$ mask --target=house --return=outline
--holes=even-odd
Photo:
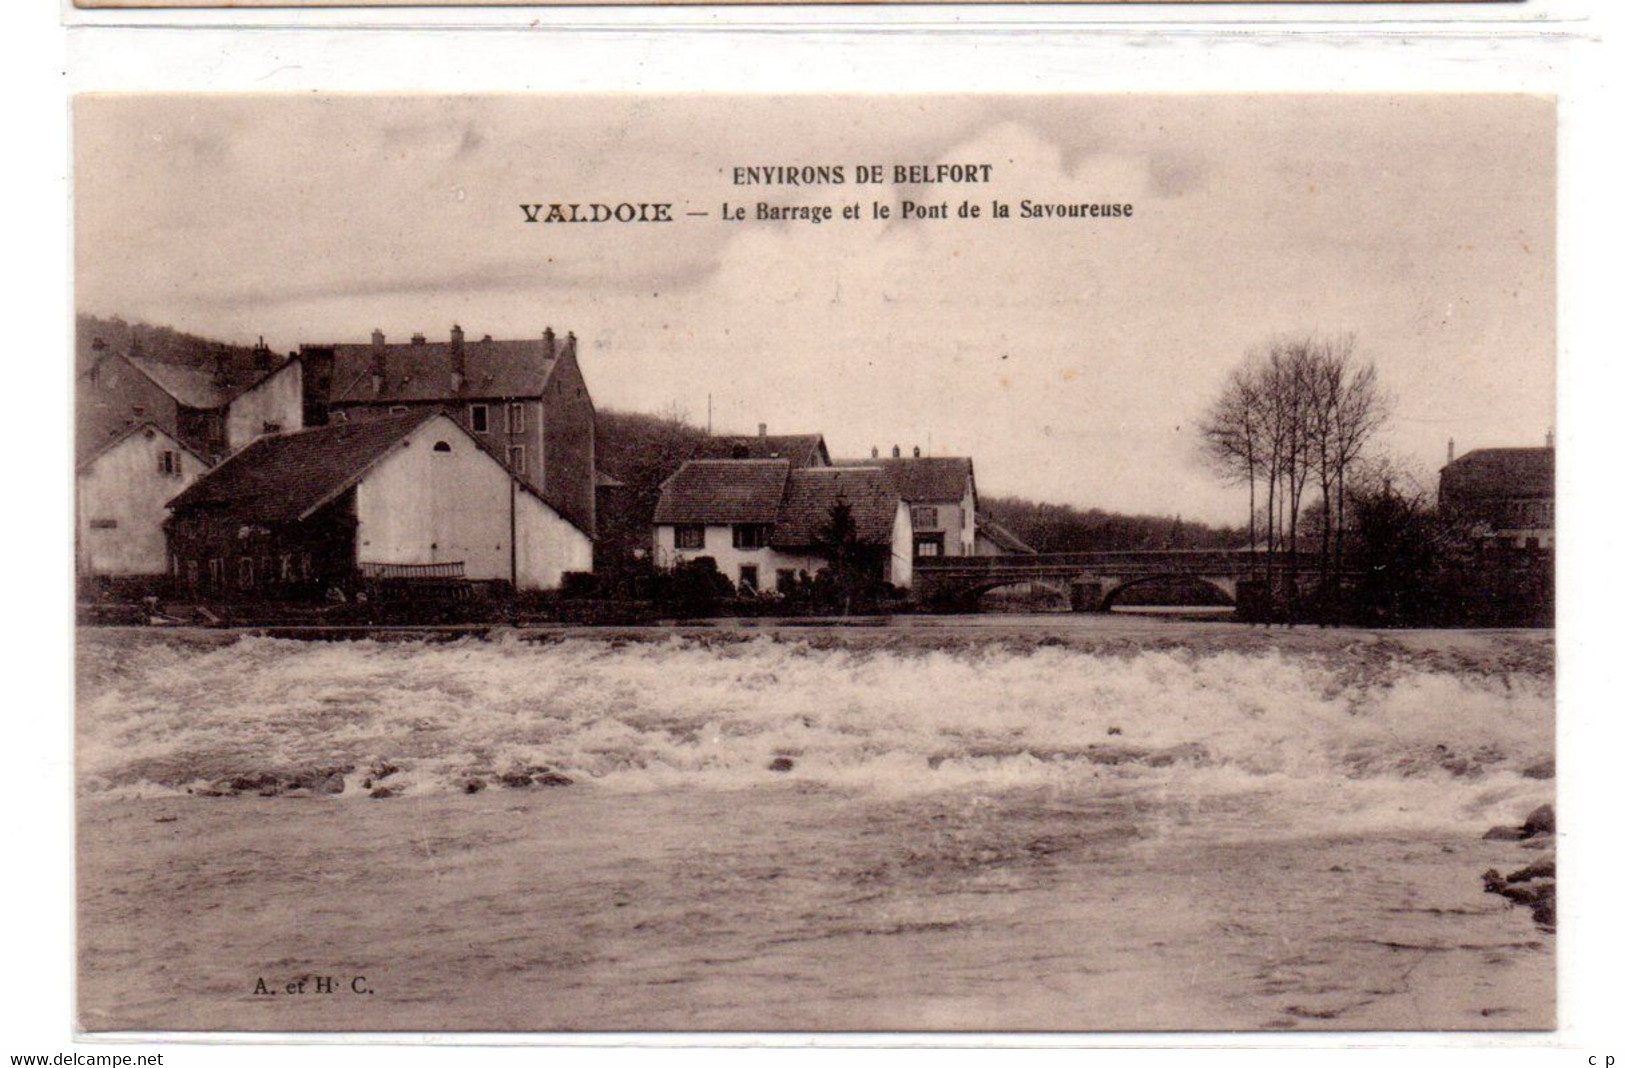
[[[887,473],[898,494],[910,509],[915,557],[977,555],[977,500],[972,460],[967,457],[924,457],[916,447],[912,456],[903,456],[899,447],[893,446],[890,458],[881,457],[875,448],[868,460],[837,460],[840,466],[875,466]]]
[[[744,590],[780,590],[803,573],[811,576],[829,565],[827,536],[836,508],[849,507],[858,543],[875,548],[882,579],[904,589],[912,583],[912,536],[907,509],[884,472],[877,467],[796,467],[782,459],[689,460],[664,484],[654,517],[654,559],[658,567],[668,568],[685,561],[710,556],[722,574]]]
[[[157,423],[148,421],[129,428],[83,459],[75,469],[76,571],[80,578],[104,585],[138,588],[142,592],[155,587],[171,572],[164,531],[168,501],[195,481],[209,467],[206,461]]]
[[[727,435],[709,436],[698,444],[691,458],[704,460],[737,459],[768,460],[786,459],[793,467],[829,467],[832,462],[822,434],[768,435],[767,424],[758,424],[757,435]]]
[[[992,555],[1035,554],[1036,550],[1021,539],[1007,528],[986,516],[978,516],[976,520],[975,536],[976,555],[985,556]]]
[[[76,382],[76,437],[81,460],[135,426],[151,422],[178,440],[186,448],[212,462],[261,435],[299,429],[303,425],[302,370],[297,360],[275,356],[262,340],[252,349],[190,339],[194,344],[163,349],[164,360],[148,353],[139,334],[132,334],[125,349],[114,349],[99,338],[90,339],[92,357]]]
[[[307,376],[306,413],[312,423],[353,423],[411,413],[445,411],[511,469],[532,490],[554,504],[565,518],[590,534],[596,530],[595,410],[577,360],[577,341],[572,333],[559,343],[550,327],[539,340],[494,340],[488,335],[470,342],[454,324],[447,342],[431,342],[418,333],[407,343],[388,343],[382,331],[374,330],[369,344],[302,344],[299,355]]]
[[[520,590],[556,589],[566,572],[591,570],[592,538],[498,460],[486,445],[445,412],[421,407],[411,411],[260,438],[215,467],[170,501],[169,548],[182,586],[198,596],[215,600],[318,597],[331,588],[353,588],[363,575],[434,566],[439,574],[480,582],[505,582]]]
[[[1555,545],[1555,450],[1549,436],[1546,447],[1487,448],[1470,451],[1458,458],[1454,454],[1454,442],[1449,443],[1449,460],[1440,473],[1438,501],[1441,514],[1467,524],[1476,543],[1485,548],[1553,549]]]

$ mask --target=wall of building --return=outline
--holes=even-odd
[[[182,448],[174,438],[152,427],[132,434],[88,464],[76,477],[76,517],[79,573],[83,576],[127,577],[164,575],[168,570],[168,553],[163,525],[168,515],[166,503],[190,485],[206,469],[200,460]],[[163,451],[175,452],[179,466],[179,474],[162,474],[159,460]]]
[[[541,399],[545,415],[542,425],[543,487],[546,495],[568,517],[590,533],[596,530],[596,501],[595,410],[571,345],[563,349]]]
[[[592,538],[531,493],[520,493],[517,498],[518,563],[519,577],[517,585],[520,590],[548,590],[560,588],[565,572],[591,572],[594,566]]]
[[[741,565],[755,565],[758,569],[760,588],[764,591],[776,589],[778,571],[782,569],[813,574],[827,566],[827,561],[821,557],[808,554],[786,553],[767,547],[752,549],[734,548],[731,525],[706,526],[705,547],[697,549],[677,549],[675,545],[675,527],[668,525],[656,525],[654,540],[655,562],[658,567],[669,568],[681,562],[709,556],[716,561],[718,570],[732,582],[738,585]]]
[[[885,577],[892,585],[905,589],[912,586],[913,541],[913,529],[909,506],[899,501],[892,537],[891,559]]]
[[[229,407],[226,418],[226,440],[229,451],[238,449],[264,434],[267,423],[276,426],[285,433],[303,428],[303,403],[302,366],[297,362],[290,362],[286,367],[234,399]]]
[[[972,490],[968,487],[962,500],[945,502],[932,502],[918,501],[910,503],[911,510],[921,508],[934,508],[937,514],[935,523],[922,523],[912,528],[915,533],[943,533],[943,556],[975,555],[976,544],[974,498]]]
[[[357,553],[359,562],[409,564],[463,562],[465,576],[472,580],[507,580],[513,577],[510,531],[510,480],[506,471],[442,416],[422,425],[371,470],[357,488]],[[435,451],[438,442],[445,442],[447,451]]]
[[[443,415],[422,426],[368,473],[357,488],[357,554],[359,562],[412,564],[462,562],[466,579],[514,581],[519,589],[557,589],[565,571],[591,571],[592,539],[524,489],[515,487],[508,470],[457,430],[454,421]]]

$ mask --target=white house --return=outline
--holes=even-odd
[[[877,467],[793,467],[789,460],[690,460],[664,483],[654,517],[654,558],[657,565],[668,568],[684,561],[710,556],[722,574],[741,588],[759,591],[779,590],[802,573],[814,574],[828,566],[824,535],[836,506],[849,506],[859,542],[885,549],[881,578],[901,588],[912,583],[912,533],[908,511],[886,475]]]
[[[130,428],[84,459],[76,469],[75,490],[77,573],[83,578],[121,580],[163,577],[170,571],[163,525],[168,515],[166,502],[192,484],[208,467],[204,460],[155,423],[145,422]]]

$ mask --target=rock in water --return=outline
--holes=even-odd
[[[1555,778],[1555,759],[1549,757],[1521,769],[1521,774],[1527,778],[1543,780],[1549,780]]]
[[[1485,840],[1519,841],[1542,835],[1556,834],[1555,808],[1548,804],[1540,806],[1531,812],[1521,826],[1513,827],[1504,825],[1493,827],[1482,836]]]
[[[1555,809],[1550,803],[1539,807],[1531,812],[1523,824],[1523,837],[1532,837],[1539,834],[1555,834],[1556,826]]]

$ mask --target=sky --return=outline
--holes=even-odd
[[[582,368],[598,408],[681,413],[720,432],[823,432],[835,456],[866,456],[872,447],[974,457],[979,492],[1221,523],[1245,522],[1246,494],[1207,471],[1194,430],[1228,371],[1272,337],[1348,333],[1394,399],[1393,418],[1376,446],[1429,480],[1447,449],[1540,444],[1556,419],[1555,106],[1542,97],[1417,94],[1405,96],[1180,95],[921,97],[222,95],[80,97],[75,110],[76,307],[287,352],[301,343],[446,336],[455,322],[472,338],[578,334]],[[521,203],[673,202],[673,224],[526,225]],[[976,185],[853,185],[856,165],[989,163],[990,181]],[[890,205],[893,218],[824,222],[724,222],[721,208],[757,205]],[[989,220],[991,202],[1133,203],[1132,218]],[[734,185],[736,166],[842,165],[848,183],[802,188]],[[982,219],[898,220],[901,202],[982,205]]]

